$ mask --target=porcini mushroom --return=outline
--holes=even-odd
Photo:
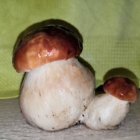
[[[22,84],[20,99],[20,106],[23,114],[27,121],[31,124],[45,130],[51,131],[60,130],[71,126],[77,123],[81,114],[89,103],[93,98],[94,94],[94,75],[88,68],[84,66],[79,62],[77,58],[80,54],[82,50],[82,40],[80,35],[78,31],[73,26],[68,23],[64,21],[58,20],[48,20],[43,22],[38,23],[28,28],[19,36],[14,49],[13,62],[15,69],[19,72],[26,72],[24,80]]]
[[[87,109],[81,117],[81,122],[85,123],[89,128],[98,130],[103,129],[112,129],[117,128],[115,127],[121,123],[121,122],[126,116],[129,110],[129,103],[134,102],[137,100],[138,96],[138,92],[137,87],[134,82],[133,83],[130,79],[123,77],[113,77],[105,82],[103,86],[105,93],[105,94],[98,95],[96,96],[88,107]]]

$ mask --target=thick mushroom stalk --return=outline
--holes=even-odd
[[[126,78],[120,77],[114,77],[105,82],[104,86],[103,86],[106,93],[105,94],[97,95],[93,100],[81,117],[81,122],[82,122],[88,127],[92,129],[100,130],[101,129],[113,129],[123,121],[127,114],[129,110],[129,102],[135,102],[138,96],[137,88],[135,84],[130,80]]]
[[[41,23],[36,24],[26,29],[19,37],[16,43],[16,46],[14,51],[13,62],[15,69],[19,72],[26,72],[24,80],[22,84],[20,99],[20,106],[23,114],[26,119],[30,124],[48,131],[54,131],[59,130],[70,127],[78,122],[79,118],[82,113],[86,108],[94,96],[94,76],[92,72],[86,67],[78,61],[77,56],[79,56],[82,50],[82,41],[80,35],[72,30],[66,26],[69,23],[62,24],[62,21],[51,20]]]

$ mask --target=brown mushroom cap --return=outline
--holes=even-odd
[[[130,79],[122,77],[114,77],[106,81],[103,87],[104,87],[104,91],[118,98],[118,99],[127,101],[131,102],[135,102],[137,100],[138,96],[138,91],[136,86]]]
[[[75,32],[66,26],[61,24],[62,20],[60,23],[55,20],[49,20],[49,23],[47,20],[46,24],[38,23],[39,25],[38,29],[37,27],[37,23],[35,26],[35,30],[33,27],[34,25],[26,29],[19,37],[16,43],[14,52],[13,57],[13,64],[15,68],[18,72],[27,72],[42,65],[46,64],[53,61],[64,59],[66,59],[79,56],[82,50],[82,40],[81,40],[77,37],[77,33],[75,36]],[[65,24],[69,24],[67,23],[65,22]]]

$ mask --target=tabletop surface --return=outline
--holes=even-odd
[[[99,131],[91,130],[82,125],[78,125],[67,129],[56,132],[47,132],[33,127],[26,123],[26,122],[21,113],[19,108],[18,99],[9,99],[7,100],[0,100],[0,140],[51,140],[66,140],[64,139],[71,140],[98,140],[111,140],[133,140],[139,140],[140,138],[140,100],[139,100],[134,104],[131,105],[130,110],[126,118],[122,123],[118,129],[114,130],[105,130]]]

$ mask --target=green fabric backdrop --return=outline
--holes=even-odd
[[[16,73],[12,66],[12,54],[13,46],[19,33],[27,27],[32,24],[49,18],[57,18],[65,20],[77,27],[83,36],[84,40],[84,48],[81,56],[85,59],[92,65],[96,72],[97,86],[102,80],[104,75],[109,69],[117,67],[124,67],[129,69],[135,73],[140,80],[140,0],[38,0],[0,0],[0,98],[6,98],[17,97],[19,93],[18,94],[19,85],[23,74]]]

